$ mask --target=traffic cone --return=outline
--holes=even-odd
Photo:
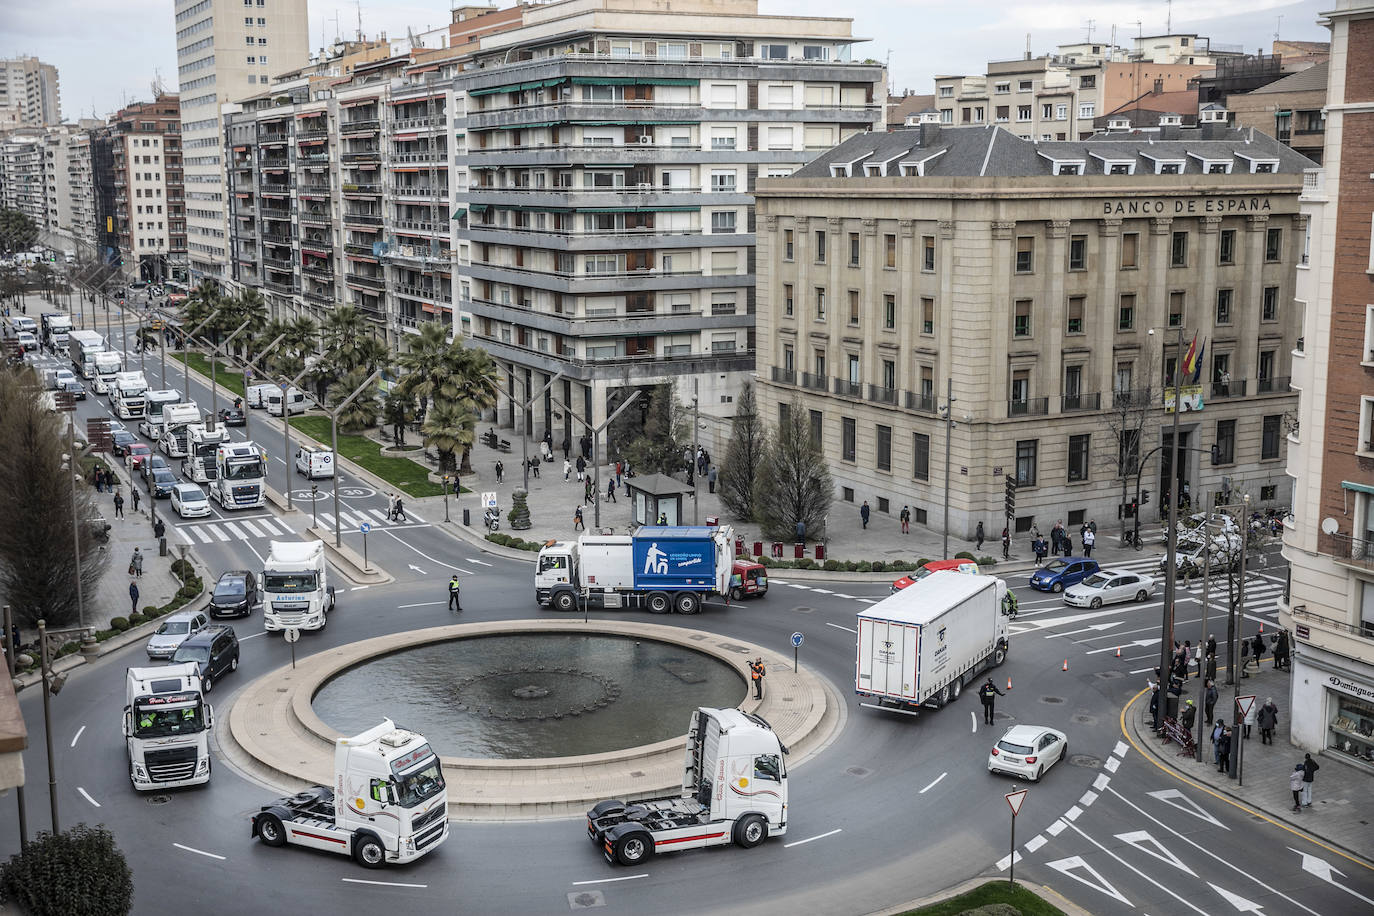
[[[1259,633],[1263,635],[1264,629],[1264,625],[1261,621],[1259,628]]]
[[[1010,676],[1009,676],[1007,680],[1007,690],[1011,690],[1012,688],[1012,680]]]
[[[1062,670],[1064,671],[1068,671],[1068,662],[1066,658],[1063,663]]]
[[[1121,648],[1117,647],[1116,651],[1115,656],[1118,659],[1122,657],[1121,652]]]

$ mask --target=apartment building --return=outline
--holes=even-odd
[[[168,279],[186,280],[188,267],[186,200],[179,100],[177,94],[164,94],[152,101],[132,104],[115,113],[104,132],[109,142],[108,180],[113,188],[112,237],[126,268],[137,269],[140,280],[153,281]]]
[[[1317,164],[1321,164],[1324,153],[1326,116],[1324,111],[1329,70],[1327,62],[1324,61],[1247,92],[1229,94],[1226,106],[1236,126],[1255,128],[1276,137]]]
[[[229,260],[227,237],[228,210],[225,189],[225,153],[222,146],[221,110],[226,104],[265,90],[274,74],[299,68],[308,61],[307,0],[177,0],[174,7],[184,161],[188,260],[192,281],[203,278],[226,279]]]
[[[58,70],[32,56],[0,60],[0,128],[24,127],[39,128],[62,123]]]
[[[1093,520],[1110,531],[1134,501],[1135,473],[1122,482],[1121,466],[1138,467],[1141,489],[1155,491],[1149,517],[1185,487],[1195,503],[1250,494],[1256,507],[1287,504],[1290,481],[1283,475],[1283,416],[1297,402],[1287,380],[1301,320],[1294,308],[1294,278],[1306,235],[1297,200],[1307,160],[1268,137],[1211,123],[1192,129],[1166,125],[1150,136],[1104,133],[1083,141],[1031,142],[998,127],[954,128],[925,123],[918,129],[857,136],[788,177],[758,185],[758,401],[770,422],[792,409],[806,410],[843,502],[867,502],[880,513],[911,505],[917,522],[939,528],[948,491],[951,533],[968,539],[980,521],[991,535],[1002,528],[1005,479],[1018,484],[1013,532]],[[1180,463],[1170,468],[1173,393],[1161,398],[1195,337],[1202,351],[1193,377],[1181,377]],[[952,383],[954,428],[949,431],[940,412]]]
[[[1291,514],[1284,535],[1284,555],[1289,562],[1289,587],[1279,606],[1281,625],[1295,638],[1290,704],[1293,744],[1374,773],[1374,315],[1373,244],[1370,223],[1374,194],[1369,177],[1374,171],[1374,10],[1366,4],[1340,0],[1326,16],[1332,33],[1324,155],[1321,169],[1308,172],[1302,210],[1311,217],[1307,264],[1300,269],[1298,295],[1305,309],[1303,335],[1293,356],[1294,386],[1301,394],[1289,435],[1288,472],[1295,482]]]
[[[24,129],[0,138],[0,206],[25,213],[37,225],[42,226],[46,221],[47,212],[46,197],[46,181],[44,173],[44,133],[38,129]]]
[[[73,239],[87,246],[98,245],[98,220],[96,182],[94,166],[94,140],[92,131],[81,131],[74,135],[67,146],[66,170],[66,181],[70,195],[70,217],[69,230]]]

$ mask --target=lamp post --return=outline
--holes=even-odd
[[[947,391],[946,404],[942,411],[945,415],[946,437],[944,481],[943,518],[943,546],[942,559],[949,559],[949,542],[950,476],[952,432],[954,427],[953,412],[953,405],[955,401],[952,392],[952,376],[947,381]]]
[[[543,385],[540,390],[525,400],[521,405],[521,430],[523,487],[528,493],[529,485],[528,436],[526,429],[528,423],[527,412],[529,406],[551,388],[554,383],[563,378],[564,373],[561,369]]]
[[[317,502],[319,493],[317,484],[311,483],[311,490],[312,518],[312,528],[318,529]]]
[[[51,669],[52,662],[49,638],[57,639],[59,646],[67,637],[87,632],[85,627],[48,631],[45,620],[39,619],[38,626],[40,653],[40,665],[43,688],[43,706],[52,828],[54,834],[59,833],[58,805],[56,787],[55,760],[53,751],[50,703],[51,697],[59,693],[66,680],[66,675],[55,674]]]
[[[699,381],[694,378],[693,383],[694,392],[692,400],[693,410],[693,449],[690,461],[692,466],[687,470],[692,479],[693,491],[693,526],[697,525],[699,520],[698,511],[699,498],[698,500],[700,468],[696,466],[697,458],[700,451],[699,436]]]
[[[1176,593],[1177,531],[1179,463],[1179,416],[1181,412],[1181,379],[1183,371],[1183,328],[1181,324],[1177,328],[1177,356],[1174,372],[1174,394],[1171,448],[1168,527],[1167,538],[1165,598],[1162,609],[1158,698],[1153,725],[1157,732],[1167,711],[1168,680],[1171,667]],[[1152,337],[1155,332],[1152,327],[1148,333]]]
[[[331,445],[335,459],[335,472],[332,479],[333,501],[335,520],[335,548],[341,547],[341,524],[339,512],[339,474],[337,468],[338,453],[337,440],[338,417],[342,411],[366,390],[370,388],[381,375],[383,370],[379,369],[371,373],[365,382],[355,390],[330,412],[331,424]],[[289,426],[289,405],[283,394],[283,420],[285,425]]]
[[[255,356],[245,363],[243,377],[245,389],[245,399],[249,379],[258,361],[269,354],[287,335],[285,331],[270,342]],[[251,441],[249,418],[251,411],[245,401],[243,410],[244,422],[244,438]],[[288,418],[286,407],[284,405],[283,414],[284,423]],[[283,404],[286,405],[285,392],[283,398]]]
[[[1243,741],[1241,739],[1243,719],[1238,702],[1240,686],[1239,681],[1244,673],[1240,668],[1240,648],[1245,639],[1243,629],[1246,576],[1245,566],[1247,545],[1249,537],[1249,510],[1250,498],[1248,493],[1242,497],[1237,528],[1241,542],[1239,578],[1236,604],[1228,610],[1231,627],[1229,674],[1233,683],[1233,699],[1232,706],[1234,755],[1230,758],[1229,775],[1240,784],[1241,776],[1241,762]],[[1258,655],[1255,660],[1258,668],[1259,662]]]
[[[282,387],[283,393],[283,416],[284,450],[283,458],[288,463],[287,474],[287,485],[285,489],[288,512],[292,510],[291,480],[290,427],[289,403],[287,395],[292,387],[309,372],[309,367],[290,380],[285,380],[285,376],[279,377],[284,383]],[[334,457],[334,470],[336,477],[338,473],[337,453]],[[245,418],[247,415],[247,407],[245,403]]]
[[[191,338],[214,319],[224,307],[216,307],[203,321],[194,328],[183,334],[182,341],[183,381],[183,402],[189,402],[189,371],[188,346]]]
[[[218,344],[211,348],[211,415],[212,419],[217,415],[217,372],[218,356],[225,347],[236,337],[247,328],[253,319],[249,318],[237,327],[231,334]],[[286,409],[284,405],[284,419],[286,415]],[[283,404],[286,403],[284,397]]]
[[[591,458],[593,477],[593,498],[594,526],[600,528],[600,505],[599,492],[599,463],[597,457],[597,440],[601,432],[622,412],[638,399],[642,392],[636,389],[602,424],[594,427],[588,422],[579,417],[569,408],[555,397],[552,402],[561,407],[588,431],[591,441]]]

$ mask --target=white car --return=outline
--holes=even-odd
[[[26,331],[17,333],[17,342],[24,351],[33,351],[38,349],[38,342],[36,336],[29,332]]]
[[[1018,776],[1033,781],[1038,781],[1046,770],[1067,756],[1068,746],[1067,736],[1062,732],[1042,726],[1017,725],[1009,728],[991,750],[988,760],[988,772]]]
[[[210,507],[207,496],[202,488],[192,483],[179,483],[173,488],[170,496],[172,508],[176,511],[181,518],[186,518],[206,516],[210,514]]]
[[[180,644],[210,623],[204,612],[177,612],[166,618],[155,633],[150,638],[145,648],[150,659],[171,659]]]
[[[333,478],[335,471],[332,450],[321,447],[306,445],[299,448],[295,458],[296,471],[311,480],[319,478]]]
[[[1122,570],[1103,569],[1064,591],[1063,599],[1066,604],[1078,607],[1098,608],[1105,604],[1131,601],[1144,602],[1154,594],[1156,580],[1149,576]]]

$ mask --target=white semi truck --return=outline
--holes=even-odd
[[[587,834],[612,864],[639,865],[656,853],[731,844],[752,848],[772,836],[783,836],[787,828],[787,772],[784,760],[787,751],[765,719],[733,709],[701,708],[695,711],[689,724],[682,789],[680,795],[629,803],[617,800],[600,802],[587,813]]]
[[[336,739],[334,786],[315,786],[263,806],[252,818],[251,835],[269,846],[280,847],[289,843],[351,856],[367,869],[411,862],[431,852],[448,838],[447,793],[440,760],[422,735],[396,727],[388,718],[379,725],[355,737]]]
[[[130,778],[135,790],[146,791],[208,783],[211,773],[208,738],[213,725],[213,709],[204,699],[198,665],[194,661],[166,666],[127,669],[123,730],[126,738]]]
[[[167,389],[165,390],[150,390],[145,393],[146,404],[142,421],[138,425],[138,432],[152,440],[153,447],[157,447],[165,428],[165,412],[178,404],[182,400],[179,391]]]
[[[93,330],[78,330],[68,333],[68,353],[77,371],[87,380],[95,377],[96,370],[95,355],[108,349],[101,334]]]
[[[265,452],[251,441],[234,443],[225,441],[217,446],[215,458],[215,476],[210,482],[210,496],[226,509],[260,508],[266,501],[266,469]]]
[[[72,321],[69,315],[57,313],[48,313],[43,315],[41,324],[43,343],[56,353],[65,349],[68,345],[69,335],[72,329]]]
[[[148,384],[142,371],[127,371],[116,374],[111,392],[111,402],[116,416],[122,419],[141,419],[146,413]]]
[[[201,419],[199,406],[194,401],[171,404],[164,407],[162,418],[162,431],[158,444],[159,448],[168,458],[183,458],[188,455],[189,437],[189,426],[200,425]]]
[[[227,431],[222,427],[217,427],[212,431],[201,424],[193,424],[187,427],[187,453],[182,465],[182,473],[191,481],[202,484],[211,482],[217,476],[216,457],[219,445],[227,440]]]
[[[93,388],[97,394],[109,394],[113,385],[115,375],[123,370],[123,359],[121,354],[116,351],[108,350],[103,350],[95,353],[93,358],[94,368],[94,375]],[[69,339],[69,350],[72,345]]]
[[[964,688],[973,686],[979,673],[1004,663],[1010,648],[1007,633],[1010,607],[1006,582],[993,576],[969,575],[955,571],[939,571],[923,578],[857,613],[856,694],[874,700],[860,705],[915,714],[922,707],[939,708],[957,699]]]
[[[333,612],[335,604],[335,590],[327,581],[327,565],[322,541],[313,540],[301,542],[271,542],[260,580],[263,595],[264,627],[267,631],[283,630],[289,627],[310,630],[323,630],[327,623],[327,615]]]

